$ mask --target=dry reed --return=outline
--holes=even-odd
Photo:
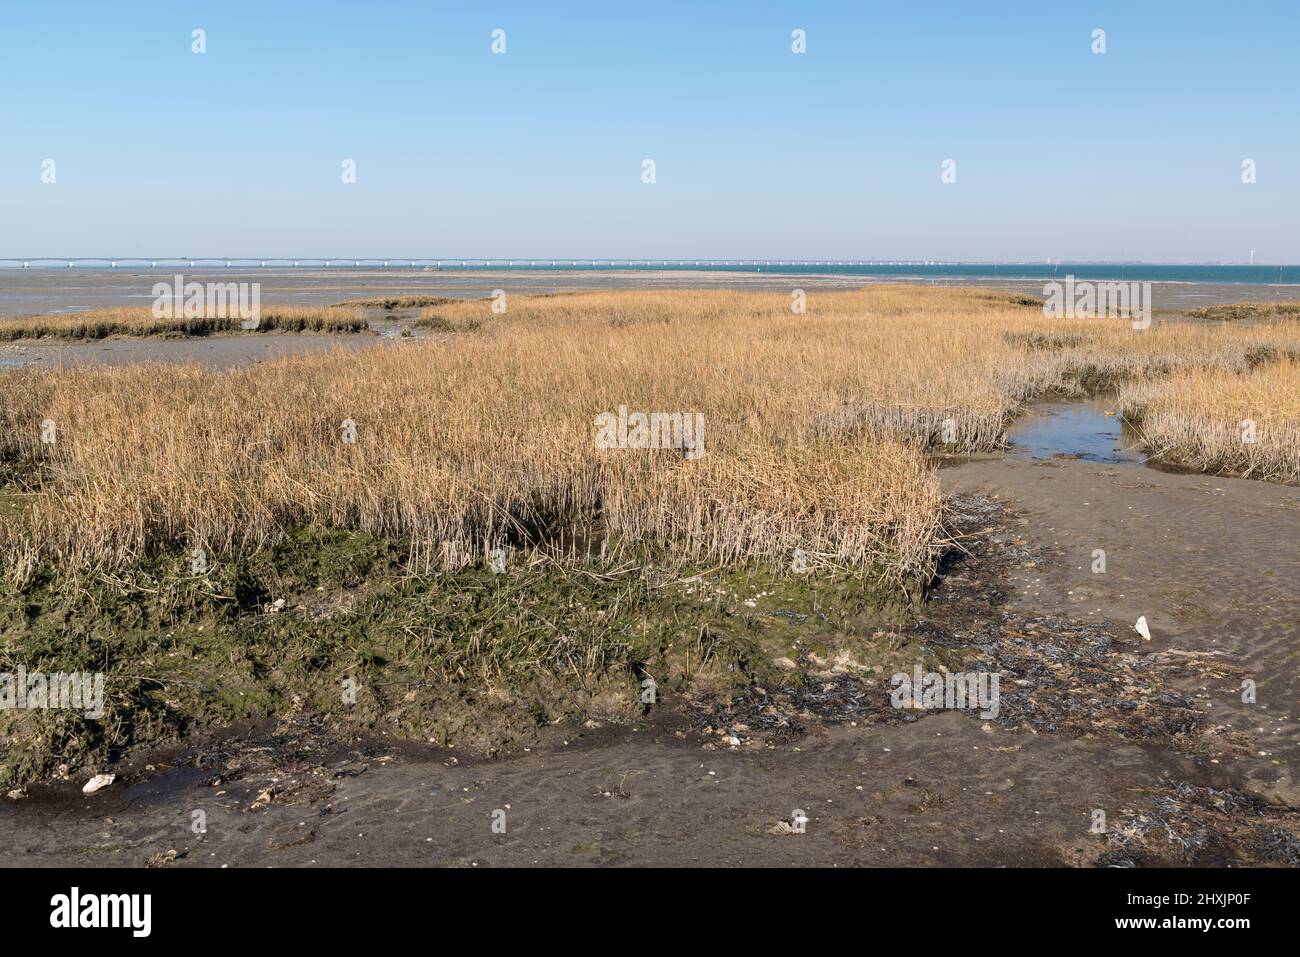
[[[95,340],[115,336],[138,337],[191,336],[248,332],[274,332],[359,333],[367,329],[364,313],[359,307],[340,307],[265,306],[261,308],[256,329],[244,329],[238,315],[225,318],[192,317],[156,318],[149,307],[114,307],[61,315],[39,315],[0,320],[0,341],[48,338],[72,340]]]
[[[0,455],[25,491],[21,518],[0,522],[0,544],[9,576],[22,580],[42,563],[71,570],[122,566],[161,548],[194,548],[241,553],[275,542],[299,524],[355,528],[408,541],[413,568],[461,567],[500,545],[540,546],[608,537],[696,560],[786,563],[797,546],[819,563],[865,570],[907,588],[930,578],[945,542],[942,499],[927,450],[974,451],[998,448],[1010,418],[1032,396],[1189,373],[1238,375],[1300,347],[1296,323],[1245,328],[1163,323],[1139,333],[1120,320],[1050,320],[1024,298],[962,290],[875,286],[859,291],[814,294],[805,314],[794,314],[784,294],[728,292],[613,292],[511,299],[503,316],[483,301],[442,304],[430,312],[454,328],[480,331],[439,341],[377,344],[373,349],[292,357],[226,373],[181,365],[10,372],[0,377]],[[691,462],[672,450],[597,449],[594,417],[619,409],[695,413],[705,416],[705,457]],[[1294,381],[1294,365],[1281,364],[1271,373],[1279,387]],[[53,445],[40,442],[40,423],[49,420],[58,431]],[[1216,396],[1202,389],[1199,399],[1213,409]],[[346,422],[355,424],[355,442],[344,441]]]

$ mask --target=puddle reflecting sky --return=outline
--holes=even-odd
[[[1128,462],[1143,462],[1146,458],[1137,450],[1135,438],[1123,430],[1112,396],[1073,402],[1045,403],[1031,407],[1009,430],[1009,438],[1013,445],[1008,457],[1015,459],[1044,459],[1059,455],[1071,456],[1090,461],[1109,463]]]

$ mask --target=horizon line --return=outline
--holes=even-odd
[[[171,268],[177,264],[240,266],[263,268],[267,263],[300,268],[341,266],[347,268],[379,265],[389,268],[410,268],[417,265],[536,267],[589,265],[674,266],[684,267],[745,265],[838,266],[1122,266],[1230,267],[1237,266],[1261,268],[1300,267],[1300,263],[1208,260],[1191,261],[1055,259],[984,260],[968,259],[890,258],[855,259],[822,257],[806,259],[755,257],[682,257],[492,256],[187,256],[28,256],[0,257],[0,266],[32,268],[30,264],[65,264],[54,268],[67,268],[82,264],[129,265],[138,268]]]

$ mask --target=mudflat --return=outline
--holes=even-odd
[[[812,290],[856,289],[866,285],[904,282],[938,286],[1013,290],[1042,297],[1044,279],[950,277],[933,279],[900,273],[897,277],[784,271],[779,267],[750,267],[732,270],[632,269],[443,269],[434,271],[368,268],[227,269],[119,270],[0,270],[0,322],[6,317],[149,304],[154,283],[171,281],[175,272],[183,273],[187,281],[259,283],[264,304],[319,306],[341,301],[400,295],[421,295],[471,299],[486,298],[498,287],[511,294],[532,295],[591,290],[724,289],[784,292],[796,287]],[[1297,286],[1285,284],[1156,282],[1150,283],[1154,308],[1182,310],[1220,303],[1297,299]]]

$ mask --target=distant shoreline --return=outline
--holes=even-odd
[[[546,294],[601,289],[661,289],[726,288],[785,291],[802,287],[811,294],[817,290],[848,289],[876,283],[891,282],[1002,288],[1040,296],[1052,276],[971,275],[949,276],[881,275],[830,271],[806,273],[761,269],[542,269],[538,268],[433,270],[344,268],[247,269],[235,268],[181,269],[187,280],[260,283],[263,303],[314,306],[387,295],[419,294],[463,298],[484,298],[497,289],[519,294]],[[162,277],[171,278],[178,269],[0,269],[0,321],[20,315],[49,314],[143,304],[152,299],[152,286]],[[1125,267],[1123,281],[1151,281],[1154,307],[1175,310],[1246,301],[1300,300],[1300,284],[1146,279]],[[1073,270],[1056,278],[1102,279]]]
[[[971,278],[1054,279],[1070,274],[1080,278],[1146,281],[1300,285],[1300,264],[1111,262],[971,262],[924,260],[635,259],[544,258],[395,258],[385,259],[317,258],[200,257],[151,260],[132,257],[116,260],[96,257],[73,259],[0,259],[0,273],[17,272],[117,271],[137,274],[226,271],[254,273],[281,272],[367,273],[478,272],[769,272],[792,275],[846,275],[912,279]]]

